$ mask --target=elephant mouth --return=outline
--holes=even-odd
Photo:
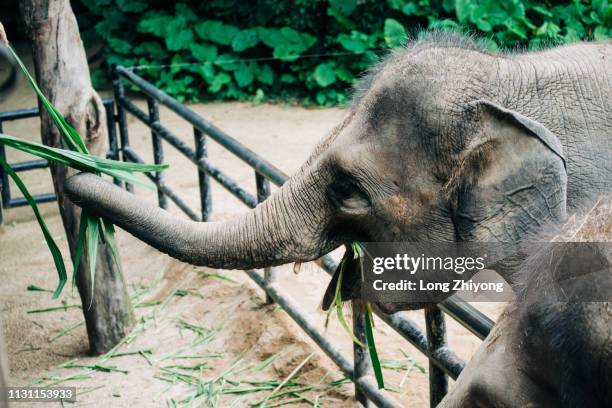
[[[358,221],[353,219],[341,219],[330,225],[325,235],[327,236],[329,241],[335,244],[334,248],[342,244],[349,245],[353,242],[357,241],[360,242],[371,242],[375,240],[367,227],[363,225]]]

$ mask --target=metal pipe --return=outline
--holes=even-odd
[[[305,314],[301,312],[298,304],[287,294],[282,289],[278,283],[268,286],[267,291],[277,304],[283,308],[289,315],[333,361],[347,377],[351,378],[359,387],[367,397],[370,400],[378,407],[392,408],[396,408],[401,405],[393,399],[384,391],[379,390],[373,380],[367,376],[358,378],[355,377],[353,365],[342,355],[316,327]],[[264,280],[260,273],[250,270],[245,272],[266,292]]]
[[[118,143],[116,135],[116,130],[113,110],[114,104],[109,105],[104,103],[107,119],[107,125],[108,139],[109,149],[106,154],[106,158],[113,160],[119,160],[119,152]]]
[[[8,174],[0,166],[0,191],[1,195],[0,216],[0,226],[3,222],[2,209],[4,206],[6,209],[11,197],[10,194],[10,187],[8,178]],[[6,155],[5,148],[4,144],[0,144],[0,159],[6,162]],[[0,121],[0,133],[3,133],[3,123],[4,122]]]
[[[54,193],[46,193],[44,194],[40,194],[32,196],[34,200],[38,203],[42,203],[51,202],[55,201],[57,199]],[[23,197],[14,197],[16,198],[11,198],[9,202],[7,203],[6,208],[11,208],[29,205],[28,201]]]
[[[117,137],[116,126],[116,116],[114,110],[115,105],[113,99],[103,100],[107,118],[107,126],[109,149],[107,152],[106,157],[113,160],[119,160],[119,149]],[[123,183],[118,179],[114,177],[114,183],[121,187]]]
[[[126,161],[124,149],[129,146],[129,136],[127,126],[127,120],[125,110],[118,101],[124,98],[125,94],[125,90],[120,77],[115,69],[112,69],[112,80],[114,97],[117,107],[117,122],[119,130],[120,150],[122,153],[121,157],[123,161]],[[133,192],[133,186],[127,182],[125,185],[127,191]]]
[[[402,312],[395,313],[390,315],[378,310],[374,304],[373,306],[375,313],[405,339],[426,356],[439,368],[452,378],[456,379],[464,368],[465,364],[454,352],[446,347],[433,350],[428,349],[427,339],[425,335],[419,327],[413,321],[402,316]]]
[[[4,224],[3,223],[3,208],[10,199],[10,193],[8,180],[8,176],[5,172],[2,166],[0,166],[0,225]],[[6,161],[6,156],[4,144],[0,144],[0,160]],[[0,120],[0,133],[2,133],[2,123]]]
[[[116,74],[124,77],[137,86],[147,95],[154,98],[194,126],[212,138],[221,145],[252,167],[258,172],[277,185],[283,184],[288,177],[283,172],[267,161],[262,158],[230,136],[213,125],[204,119],[196,113],[162,91],[149,82],[122,66],[114,66],[113,70]]]
[[[10,111],[0,112],[0,122],[12,121],[30,118],[35,118],[39,116],[39,110],[37,106],[32,108],[18,109]],[[111,98],[106,98],[101,101],[105,104],[111,103],[112,105],[113,99]]]
[[[372,374],[372,368],[369,350],[354,342],[353,343],[354,379],[359,379]],[[352,300],[352,318],[353,332],[356,338],[363,344],[367,344],[367,340],[365,332],[365,310],[364,303],[359,300]],[[355,399],[365,408],[367,408],[371,406],[370,402],[357,382],[355,382]]]
[[[35,160],[32,160],[21,162],[11,164],[11,168],[16,172],[20,172],[38,169],[48,168],[49,164],[47,160],[43,159],[39,159]]]
[[[230,192],[248,206],[253,209],[257,204],[256,198],[245,190],[239,187],[237,183],[214,166],[206,159],[196,159],[195,153],[186,143],[181,140],[173,133],[166,128],[159,124],[151,123],[148,121],[147,114],[134,105],[133,103],[124,98],[117,101],[118,105],[124,108],[139,120],[147,125],[161,137],[178,150],[202,170],[208,174]]]
[[[176,192],[166,185],[164,181],[158,182],[156,176],[150,172],[145,172],[144,175],[156,184],[157,188],[172,201],[191,219],[197,221],[201,221],[201,217],[185,203]],[[126,160],[139,163],[145,163],[140,156],[131,149],[131,147],[126,147],[123,152]]]
[[[14,110],[12,111],[0,112],[0,122],[8,121],[17,120],[28,118],[37,117],[39,116],[39,110],[36,106],[36,108],[31,108]]]
[[[269,197],[271,193],[270,184],[269,180],[268,180],[261,175],[255,171],[256,190],[257,194],[257,199],[258,203],[262,203],[264,201]],[[264,282],[266,289],[277,280],[276,274],[274,268],[270,267],[266,267],[264,270]],[[269,304],[273,303],[273,300],[268,293],[267,289],[266,292],[266,303]]]
[[[483,341],[488,336],[494,325],[494,321],[489,318],[474,307],[457,296],[454,296],[442,302],[439,306],[442,310],[459,323]]]
[[[152,129],[151,133],[154,161],[155,164],[163,164],[163,147],[162,140]],[[151,124],[160,124],[159,105],[155,99],[149,97],[147,99],[148,117]],[[162,191],[158,188],[157,190],[159,207],[167,210],[167,201]],[[161,184],[163,179],[163,171],[155,172],[155,180],[157,185]]]
[[[431,305],[426,307],[424,311],[425,317],[428,349],[431,353],[435,353],[435,351],[447,347],[446,330],[443,312],[435,305]],[[448,392],[448,380],[446,375],[443,370],[436,366],[433,361],[429,360],[429,374],[430,396],[430,407],[435,408],[441,401]]]
[[[270,195],[270,181],[260,174],[255,171],[255,185],[257,192],[257,203],[263,203]],[[266,288],[275,282],[277,278],[275,269],[271,267],[266,267],[268,268],[264,268],[264,281]],[[266,303],[270,304],[274,302],[266,290]]]
[[[210,176],[205,172],[198,168],[198,177],[200,194],[201,216],[202,221],[210,221],[212,214],[212,200],[210,182]],[[193,129],[195,146],[195,159],[199,161],[203,160],[207,160],[208,156],[206,137],[198,128],[194,127]]]

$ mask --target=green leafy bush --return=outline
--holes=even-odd
[[[180,100],[249,99],[257,102],[268,99],[295,100],[308,104],[331,105],[344,103],[348,98],[348,90],[358,76],[390,48],[403,44],[407,37],[423,29],[436,29],[477,33],[490,48],[509,47],[537,48],[551,44],[608,38],[612,32],[612,7],[607,0],[536,1],[528,0],[333,0],[261,0],[248,2],[236,0],[187,1],[178,3],[155,0],[79,0],[88,12],[80,13],[83,36],[88,44],[103,44],[106,62],[149,67],[138,72]],[[94,75],[95,84],[102,87],[109,67],[102,66]]]

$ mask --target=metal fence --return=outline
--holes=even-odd
[[[172,201],[190,218],[197,221],[209,221],[213,202],[210,187],[211,179],[219,183],[247,206],[253,208],[270,195],[270,183],[280,186],[288,179],[287,175],[194,112],[125,67],[116,66],[112,68],[114,100],[105,101],[108,120],[109,150],[107,156],[112,159],[136,162],[145,162],[130,146],[126,115],[132,115],[151,129],[154,163],[163,163],[164,142],[176,149],[194,164],[199,179],[200,211],[190,208],[165,181],[162,173],[151,173],[145,174],[158,186],[158,202],[160,207],[166,208],[168,200]],[[455,380],[465,365],[447,345],[445,322],[445,314],[453,318],[479,338],[484,339],[494,324],[491,320],[467,303],[449,299],[442,303],[425,309],[425,332],[402,312],[389,315],[375,309],[378,316],[429,359],[430,405],[434,408],[441,400],[448,390],[448,376]],[[263,273],[252,270],[246,272],[265,292],[267,301],[277,303],[295,321],[354,383],[356,399],[365,406],[373,404],[380,407],[399,407],[398,403],[386,392],[378,389],[371,373],[370,360],[367,349],[354,345],[352,362],[342,354],[311,321],[276,279],[274,268],[266,268]],[[253,168],[256,196],[243,189],[229,176],[213,165],[208,159],[207,148],[208,139],[211,139]],[[194,150],[160,122],[159,109],[161,103],[193,126]],[[359,341],[366,342],[364,326],[364,309],[360,302],[354,301],[353,306],[353,329]],[[142,110],[127,97],[125,90],[125,82],[143,94],[147,101],[147,112]],[[37,109],[0,113],[0,130],[2,121],[31,117],[38,114]],[[4,199],[7,189],[6,176],[0,173],[3,187],[3,205],[10,207],[24,204],[18,199],[12,199],[8,191],[6,205]],[[324,257],[316,262],[331,275],[337,266],[330,257]],[[44,167],[40,160],[37,167],[29,162],[12,164],[13,168],[24,170]],[[36,196],[38,201],[49,201],[53,199],[52,195]]]

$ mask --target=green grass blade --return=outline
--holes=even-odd
[[[269,400],[282,388],[284,387],[286,383],[290,381],[306,364],[315,354],[314,352],[308,355],[285,379],[269,394],[267,396],[259,405],[259,407],[264,408]]]
[[[113,259],[118,270],[120,270],[120,264],[118,254],[116,248],[116,242],[114,236],[115,232],[114,225],[106,219],[102,219],[103,225],[104,226],[103,231],[103,235],[107,244],[110,248]]]
[[[70,150],[56,148],[6,135],[0,134],[0,143],[58,164],[62,164],[77,170],[94,173],[98,176],[102,173],[131,184],[138,184],[150,188],[155,188],[155,184],[139,179],[130,173],[135,172],[158,172],[167,169],[167,165],[153,165],[137,163],[128,163],[110,160],[90,155],[84,141],[78,133],[45,96],[23,63],[13,49],[9,47],[11,53],[39,99],[43,108],[47,111],[60,133],[65,144]],[[114,238],[112,224],[104,222],[97,218],[82,212],[81,221],[74,262],[73,286],[81,259],[86,244],[87,246],[91,282],[92,302],[93,298],[98,240],[101,238],[110,245],[115,261],[119,266],[114,244]],[[34,212],[53,257],[60,279],[58,287],[54,293],[54,298],[58,297],[65,284],[67,277],[65,266],[59,249],[53,240],[38,210],[36,203],[21,180],[4,160],[0,164],[13,179],[24,195]]]
[[[58,332],[52,336],[47,339],[51,343],[71,332],[85,323],[84,321],[80,321]]]
[[[76,279],[81,260],[82,254],[85,247],[86,238],[87,222],[87,216],[85,211],[81,211],[77,241],[77,243],[73,265],[73,271],[72,282],[73,288],[76,284]]]
[[[354,259],[359,259],[363,257],[363,251],[360,243],[356,241],[353,241],[351,244],[354,254]]]
[[[29,291],[36,291],[53,293],[53,291],[48,289],[39,287],[31,284],[27,286],[26,290]]]
[[[367,346],[362,342],[355,336],[353,332],[344,318],[342,310],[342,305],[343,304],[339,303],[337,305],[336,303],[336,308],[337,316],[338,320],[346,332],[350,335],[353,342],[364,348]]]
[[[351,244],[354,254],[354,259],[358,260],[358,261],[359,274],[363,283],[365,280],[363,265],[364,254],[365,252],[360,242],[354,240]]]
[[[156,190],[156,185],[151,182],[139,178],[135,176],[130,173],[125,172],[116,170],[106,170],[102,172],[112,177],[130,184],[134,184],[139,185],[152,190]]]
[[[3,134],[0,134],[0,142],[8,146],[33,155],[61,164],[74,167],[80,163],[71,160],[64,154],[60,152],[63,150],[54,148],[33,142],[27,141]],[[85,170],[84,166],[78,166],[77,169],[81,170]]]
[[[368,348],[372,364],[373,369],[379,390],[385,388],[381,365],[376,348],[373,333],[373,316],[370,304],[366,303],[365,323],[365,327],[367,343]]]
[[[143,163],[125,162],[108,159],[97,156],[84,154],[76,152],[68,151],[63,150],[67,155],[75,157],[85,162],[89,161],[99,169],[112,169],[130,172],[157,172],[165,170],[170,166],[167,164],[151,164]]]
[[[82,139],[71,125],[69,125],[65,119],[44,95],[27,69],[14,50],[9,45],[9,49],[21,70],[40,100],[43,106],[50,116],[60,131],[64,140],[71,149],[83,153],[89,153]]]
[[[278,352],[269,357],[257,365],[251,368],[251,372],[260,372],[262,371],[274,362],[283,352],[283,350],[282,350]]]
[[[0,143],[40,157],[73,167],[77,165],[89,171],[95,171],[114,170],[132,172],[157,172],[165,170],[169,167],[167,164],[149,164],[124,162],[107,159],[96,156],[58,148],[52,147],[39,143],[22,139],[12,136],[4,134],[0,134]]]
[[[28,202],[32,209],[38,222],[47,244],[51,252],[59,277],[59,283],[53,295],[53,299],[58,298],[67,280],[67,273],[61,253],[50,233],[34,199],[23,182],[6,161],[0,159],[0,166],[2,166],[4,170],[13,180]]]
[[[367,344],[373,369],[379,389],[384,389],[384,382],[381,365],[376,348],[373,334],[374,320],[372,310],[369,302],[365,302],[365,328]],[[350,244],[354,253],[354,259],[359,260],[357,266],[363,281],[363,266],[362,261],[364,253],[363,249],[360,243],[355,241]]]
[[[240,282],[220,273],[213,273],[202,271],[198,273],[199,276],[203,278],[213,278],[223,280],[237,285],[241,283]]]
[[[26,313],[29,314],[35,314],[51,312],[60,311],[64,311],[64,312],[70,309],[79,308],[83,308],[81,307],[83,306],[74,304],[72,305],[65,304],[61,306],[45,308],[28,310]]]
[[[336,286],[335,290],[334,301],[337,317],[339,322],[344,329],[350,336],[353,342],[364,348],[367,346],[362,342],[355,336],[353,332],[344,318],[343,313],[343,305],[341,295],[341,289],[344,269],[346,264],[344,258],[341,263]]]
[[[61,114],[53,105],[49,103],[48,111],[51,110],[54,112],[54,116],[57,117],[57,120],[68,135],[67,138],[65,134],[65,139],[71,140],[79,147],[76,149],[70,149],[81,153],[88,154],[89,152],[81,137],[78,133],[65,119]]]
[[[8,146],[16,149],[45,159],[56,163],[65,165],[75,169],[88,172],[103,173],[115,178],[131,183],[154,189],[155,185],[149,181],[143,180],[131,174],[130,172],[152,172],[163,171],[169,167],[164,164],[157,165],[153,164],[128,163],[100,158],[98,157],[51,147],[38,143],[21,139],[8,135],[0,134],[0,142]]]
[[[87,240],[87,252],[88,256],[91,281],[91,298],[89,308],[93,302],[94,294],[96,270],[96,266],[98,246],[99,239],[98,218],[91,215],[84,211],[82,212],[86,214],[87,222]]]

